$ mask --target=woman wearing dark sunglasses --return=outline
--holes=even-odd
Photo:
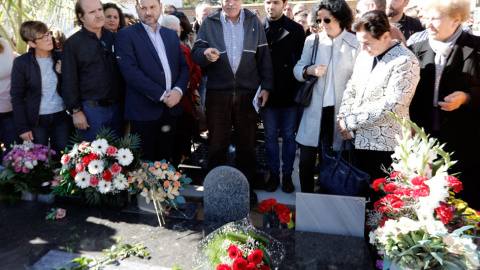
[[[319,77],[315,83],[310,105],[305,107],[296,139],[300,146],[300,173],[301,191],[313,193],[314,189],[314,172],[317,150],[321,146],[322,151],[331,151],[332,146],[335,151],[340,150],[342,141],[339,132],[334,128],[336,120],[335,116],[338,112],[346,85],[353,71],[353,67],[357,55],[360,50],[359,44],[355,36],[347,31],[351,26],[353,19],[352,11],[344,0],[322,0],[312,8],[312,13],[316,15],[318,26],[324,30],[318,34],[318,51],[312,65],[312,55],[316,35],[310,35],[306,40],[302,55],[294,69],[294,74],[298,81],[304,82],[311,76]]]

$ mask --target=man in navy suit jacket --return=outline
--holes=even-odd
[[[141,22],[120,30],[117,36],[116,43],[118,64],[127,84],[125,103],[125,119],[130,120],[132,134],[138,133],[141,137],[142,159],[152,161],[164,159],[170,162],[177,118],[182,112],[179,102],[187,86],[189,79],[189,70],[180,45],[177,33],[169,29],[160,26],[158,22],[162,6],[159,0],[137,0],[136,10]]]

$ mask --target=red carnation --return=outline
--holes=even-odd
[[[411,192],[412,192],[410,189],[406,188],[398,188],[393,191],[393,192],[395,195],[402,196],[411,196]]]
[[[77,163],[75,167],[75,171],[78,172],[76,173],[83,172],[85,168],[83,164],[81,163]]]
[[[390,194],[389,194],[382,199],[374,203],[374,208],[378,210],[381,213],[389,212],[394,211],[392,212],[397,213],[400,208],[404,207],[405,203],[398,197],[396,195]]]
[[[373,183],[372,186],[375,191],[379,191],[380,187],[380,185],[382,185],[386,183],[386,179],[384,178],[378,178],[380,179],[376,179]]]
[[[396,171],[392,173],[389,178],[395,178],[400,177],[398,178],[403,178],[403,176],[401,172],[397,171]]]
[[[232,259],[242,258],[242,252],[239,248],[234,245],[232,245],[228,248],[229,256]]]
[[[221,264],[217,266],[216,270],[233,270],[226,264]]]
[[[77,173],[73,168],[71,171],[70,169],[70,174],[72,178],[75,178]]]
[[[248,261],[251,263],[257,264],[261,264],[262,263],[263,255],[262,251],[257,249],[257,250],[252,251],[248,256]]]
[[[247,266],[247,270],[258,270],[257,266],[253,263],[249,263]]]
[[[442,223],[447,224],[451,221],[453,220],[453,215],[451,211],[444,205],[441,206],[435,209],[438,216],[442,222]]]
[[[104,172],[102,176],[104,180],[108,182],[112,180],[112,176],[113,176],[111,172],[108,170],[105,172]]]
[[[430,191],[428,187],[427,185],[427,187],[417,188],[419,189],[414,189],[412,193],[412,196],[416,198],[421,197],[426,197],[430,195]]]
[[[83,165],[84,163],[86,167],[87,166],[88,166],[91,160],[90,159],[88,155],[82,158]]]
[[[459,193],[462,189],[463,191],[463,186],[461,181],[460,181],[455,177],[450,175],[446,177],[446,181],[448,182],[448,186],[453,187],[453,190],[455,193]]]
[[[392,192],[396,189],[396,185],[393,183],[388,183],[384,185],[384,191],[388,193],[391,192]]]
[[[425,184],[423,183],[429,179],[424,176],[418,176],[414,178],[413,178],[411,182],[413,185],[420,186],[424,186]]]
[[[242,258],[238,258],[233,261],[233,265],[232,266],[233,270],[247,270],[247,266],[248,264],[247,260],[246,260]]]

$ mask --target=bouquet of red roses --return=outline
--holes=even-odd
[[[282,224],[292,223],[291,216],[291,210],[287,208],[285,204],[278,203],[274,198],[270,198],[262,201],[259,207],[258,212],[264,214],[264,226],[275,228],[279,228],[283,226],[280,225]]]
[[[216,270],[245,270],[243,269],[250,270],[270,270],[269,266],[263,264],[263,252],[258,249],[252,251],[245,257],[240,248],[232,244],[228,249],[229,256],[233,261],[232,265],[226,264],[221,264],[217,266]]]

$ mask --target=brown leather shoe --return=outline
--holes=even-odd
[[[279,175],[274,174],[270,174],[270,176],[266,184],[265,185],[265,190],[268,192],[275,192],[278,187],[280,184],[280,179]]]
[[[290,193],[294,192],[295,188],[292,181],[292,177],[291,174],[287,174],[289,175],[283,175],[282,178],[282,191],[286,193]]]

